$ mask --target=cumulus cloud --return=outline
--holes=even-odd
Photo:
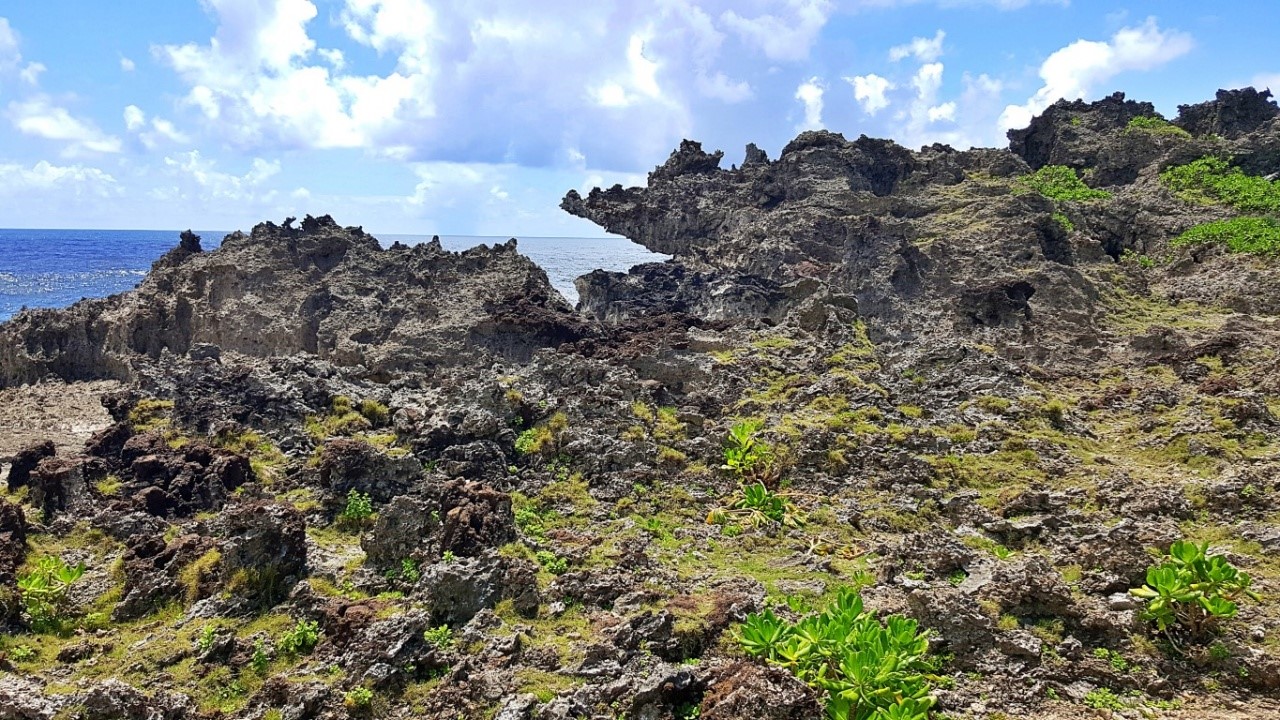
[[[777,61],[799,61],[807,58],[812,48],[835,6],[827,0],[784,0],[773,4],[781,5],[780,13],[767,13],[751,18],[744,17],[733,10],[728,10],[721,16],[724,24],[740,36],[744,41],[761,49],[768,58]]]
[[[919,37],[913,38],[911,42],[891,48],[889,52],[890,59],[896,62],[911,57],[923,63],[935,62],[943,53],[943,42],[945,38],[945,32],[939,29],[933,38],[923,38]]]
[[[120,57],[120,67],[123,72],[130,73],[134,72],[136,69],[136,62],[127,57]]]
[[[66,109],[56,105],[46,96],[40,95],[27,100],[9,103],[8,116],[15,128],[24,134],[49,140],[65,142],[64,155],[76,155],[84,152],[107,153],[119,153],[122,146],[120,139],[102,132],[92,122],[75,118]]]
[[[76,196],[85,195],[107,197],[119,193],[118,183],[113,176],[99,169],[81,165],[57,166],[45,161],[40,161],[31,167],[15,164],[0,164],[0,195],[10,196],[33,192],[39,193],[54,190],[64,193],[69,192]]]
[[[178,182],[177,186],[161,189],[152,194],[155,198],[168,200],[196,198],[207,201],[235,201],[274,202],[278,193],[274,190],[263,191],[263,184],[281,172],[280,161],[268,161],[262,158],[254,158],[244,175],[236,175],[218,170],[215,160],[206,158],[197,150],[166,156],[164,163],[170,176]]]
[[[795,97],[803,106],[804,118],[798,129],[803,130],[815,130],[823,128],[822,115],[824,107],[825,84],[817,77],[812,77],[800,85],[796,90]]]
[[[124,110],[123,117],[127,131],[136,131],[145,125],[145,114],[140,108],[135,105],[129,105]]]
[[[156,51],[191,86],[186,100],[238,144],[249,149],[265,143],[293,147],[336,148],[365,147],[400,119],[402,111],[413,117],[431,116],[427,49],[431,36],[431,12],[422,0],[348,0],[343,16],[344,27],[353,39],[380,52],[399,52],[397,69],[386,76],[334,75],[329,67],[309,62],[318,47],[306,30],[319,11],[310,0],[278,0],[264,3],[253,0],[208,0],[207,5],[218,17],[218,29],[208,45],[165,45]],[[321,57],[333,61],[332,52]]]
[[[1002,129],[1027,126],[1033,116],[1060,99],[1089,98],[1104,83],[1123,72],[1149,70],[1167,63],[1189,52],[1195,43],[1189,34],[1173,30],[1165,31],[1159,27],[1155,18],[1151,16],[1141,25],[1122,28],[1107,41],[1078,40],[1050,55],[1039,68],[1043,86],[1023,104],[1007,106],[998,121]]]
[[[873,116],[888,106],[890,102],[886,95],[887,92],[897,87],[886,78],[873,74],[866,75],[844,78],[853,86],[855,100],[860,104],[866,114]]]

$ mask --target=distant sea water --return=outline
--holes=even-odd
[[[141,281],[153,262],[178,243],[178,231],[68,230],[22,230],[0,229],[0,323],[25,307],[66,307],[81,299],[103,297],[133,288]],[[539,264],[547,273],[554,287],[572,303],[578,301],[573,279],[596,269],[624,271],[637,264],[665,260],[666,256],[648,252],[645,248],[621,238],[518,238],[519,250]],[[480,244],[505,243],[508,237],[440,236],[442,245],[449,250],[463,250]],[[413,244],[430,240],[430,235],[377,235],[385,247],[394,242]],[[215,249],[227,232],[199,231],[205,250]]]

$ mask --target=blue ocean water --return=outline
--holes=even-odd
[[[72,230],[22,230],[0,229],[0,323],[24,307],[65,307],[83,298],[102,297],[131,289],[140,282],[153,262],[178,243],[178,231]],[[531,237],[519,239],[519,249],[545,269],[552,283],[571,303],[578,299],[572,280],[595,269],[625,270],[634,265],[666,259],[622,238],[565,238]],[[441,236],[442,245],[448,250],[461,250],[481,244],[505,243],[507,237]],[[385,246],[397,241],[408,245],[429,240],[431,236],[389,235],[377,237]],[[204,249],[214,249],[226,232],[199,231]]]

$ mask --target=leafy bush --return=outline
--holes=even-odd
[[[1073,168],[1060,165],[1046,165],[1035,172],[1017,179],[1015,186],[1015,193],[1037,192],[1047,198],[1057,201],[1085,201],[1111,198],[1111,192],[1089,188],[1081,179]]]
[[[1268,217],[1250,217],[1246,216],[1198,225],[1184,232],[1170,243],[1175,246],[1182,245],[1212,243],[1223,243],[1233,252],[1271,255],[1280,254],[1280,220]]]
[[[1221,555],[1207,555],[1208,543],[1201,544],[1180,540],[1174,542],[1161,563],[1148,569],[1144,586],[1132,589],[1131,594],[1147,601],[1142,618],[1153,623],[1159,631],[1167,633],[1171,628],[1180,627],[1194,637],[1200,637],[1213,630],[1220,620],[1234,617],[1238,610],[1238,601],[1246,597],[1261,602],[1261,596],[1251,590],[1252,580],[1248,574],[1240,571]]]
[[[1068,216],[1060,212],[1056,212],[1051,215],[1052,221],[1058,225],[1064,232],[1071,233],[1075,231],[1075,226]]]
[[[82,577],[87,568],[82,561],[70,567],[60,557],[46,556],[38,560],[33,570],[19,575],[17,583],[23,609],[32,629],[38,632],[61,632],[65,629],[68,597],[71,586]]]
[[[282,634],[278,644],[280,651],[288,655],[303,655],[311,653],[319,641],[320,636],[318,623],[314,621],[298,620],[294,627],[286,631]]]
[[[936,663],[929,655],[929,635],[913,620],[895,614],[879,620],[873,612],[865,610],[858,592],[844,588],[823,612],[807,616],[794,625],[779,618],[770,610],[749,616],[736,634],[741,647],[750,655],[786,668],[810,685],[827,692],[827,713],[832,720],[925,720],[934,702],[928,674],[936,669]]]
[[[1126,128],[1126,132],[1140,131],[1153,134],[1183,137],[1190,137],[1190,133],[1183,129],[1162,118],[1154,116],[1136,116],[1129,121]]]
[[[436,648],[443,650],[447,649],[452,646],[454,638],[451,628],[447,625],[441,625],[434,628],[430,628],[424,631],[424,640]]]
[[[1160,179],[1168,188],[1188,201],[1219,203],[1227,205],[1242,212],[1253,213],[1280,213],[1280,187],[1262,177],[1248,175],[1219,157],[1203,157],[1189,164],[1169,168],[1161,173]]]
[[[373,516],[372,502],[369,494],[360,492],[353,487],[348,492],[346,505],[338,517],[339,523],[351,527],[360,527],[367,523]]]

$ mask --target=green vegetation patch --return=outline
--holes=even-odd
[[[1195,226],[1175,238],[1171,244],[1176,246],[1183,245],[1214,243],[1224,244],[1233,252],[1266,255],[1274,255],[1280,252],[1280,220],[1269,217],[1244,216]]]
[[[1111,198],[1111,192],[1090,188],[1084,183],[1074,169],[1061,165],[1047,165],[1028,175],[1018,178],[1015,182],[1014,191],[1016,195],[1035,192],[1054,201],[1086,201]]]
[[[1160,176],[1162,183],[1184,200],[1201,203],[1223,204],[1245,213],[1280,213],[1280,187],[1262,177],[1245,174],[1242,170],[1217,157],[1205,157],[1191,163],[1166,169]]]
[[[1126,132],[1143,132],[1151,134],[1190,138],[1190,133],[1183,129],[1160,117],[1154,116],[1136,116],[1129,121],[1126,128]]]

